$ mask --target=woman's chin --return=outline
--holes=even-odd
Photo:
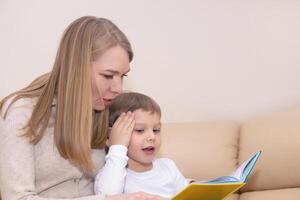
[[[107,109],[111,104],[111,101],[104,101],[104,105]]]
[[[96,111],[103,111],[104,110],[106,106],[104,104],[100,105],[99,104],[97,105],[98,104],[93,104],[93,109]]]

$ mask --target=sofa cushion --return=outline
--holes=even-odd
[[[232,194],[225,199],[227,200],[239,200],[239,194]]]
[[[212,122],[178,123],[166,123],[162,125],[162,145],[160,153],[160,157],[167,157],[173,159],[185,177],[200,180],[210,179],[218,176],[230,174],[237,166],[237,146],[239,126],[237,123],[230,121],[210,121]]]
[[[300,139],[300,108],[295,108],[286,112],[276,113],[268,116],[258,117],[248,121],[249,122],[244,123],[241,129],[239,157],[239,163],[243,162],[246,159],[252,154],[258,150],[262,150],[262,154],[253,173],[249,179],[249,183],[241,191],[276,189],[296,187],[300,187],[300,147],[299,143]]]
[[[239,200],[299,200],[300,198],[300,188],[287,188],[289,189],[270,190],[263,191],[247,192],[241,194]]]

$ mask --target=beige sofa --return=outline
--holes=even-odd
[[[258,150],[262,150],[262,154],[256,165],[254,170],[248,180],[247,185],[236,194],[231,195],[227,200],[300,200],[300,108],[294,108],[283,112],[279,112],[254,118],[243,123],[239,123],[231,121],[213,121],[189,123],[167,123],[163,124],[162,135],[163,144],[161,149],[160,156],[172,158],[175,161],[182,172],[188,178],[203,180],[209,179],[223,175],[227,175],[234,171],[238,165],[244,161]]]

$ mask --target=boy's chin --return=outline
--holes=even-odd
[[[134,171],[138,172],[142,172],[151,170],[153,166],[152,161],[154,160],[144,161],[137,161],[129,158],[127,168],[128,168]]]

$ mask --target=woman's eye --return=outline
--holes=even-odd
[[[123,78],[128,76],[128,74],[123,74],[121,77]]]
[[[103,74],[103,77],[107,79],[113,79],[113,75],[109,75]]]

